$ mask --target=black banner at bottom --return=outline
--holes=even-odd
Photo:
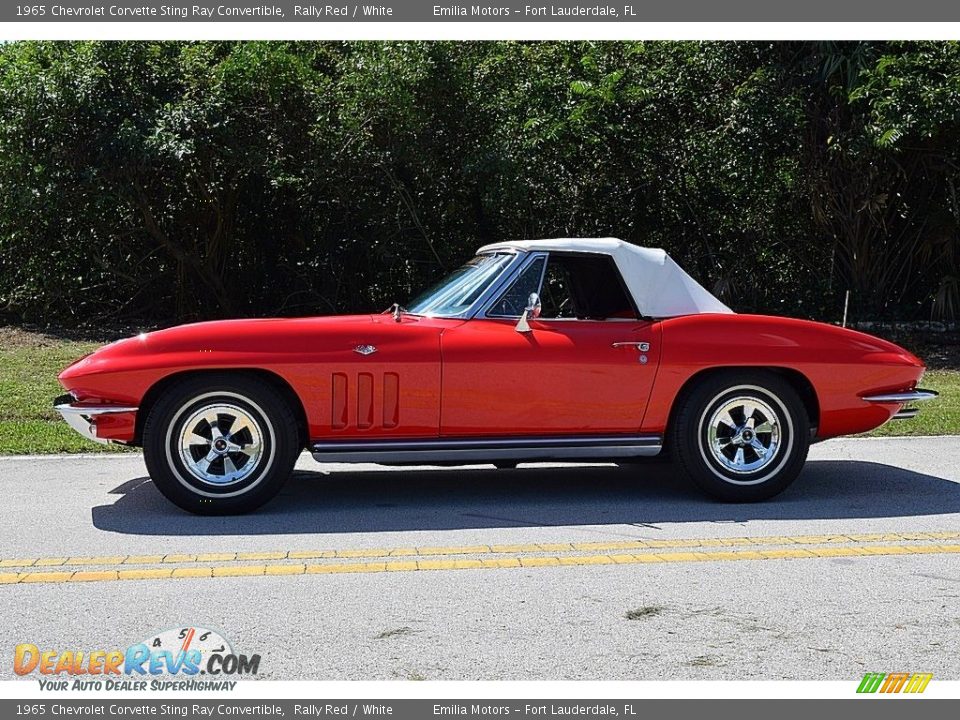
[[[876,696],[835,700],[753,699],[691,700],[687,699],[541,700],[429,700],[422,699],[376,700],[180,700],[149,699],[139,700],[0,700],[0,718],[146,718],[312,718],[326,720],[388,718],[395,720],[425,720],[435,718],[455,718],[459,720],[487,720],[494,718],[572,720],[620,718],[624,720],[666,717],[661,713],[696,713],[696,717],[737,715],[738,720],[769,719],[774,712],[778,720],[809,719],[827,712],[842,711],[844,718],[868,717],[872,720],[901,719],[906,711],[904,702],[910,703],[910,720],[957,716],[960,700],[909,698],[880,698]]]

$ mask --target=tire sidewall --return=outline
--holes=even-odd
[[[157,489],[169,500],[188,512],[205,515],[241,514],[258,508],[275,496],[290,475],[300,450],[297,422],[290,407],[270,385],[254,377],[187,378],[168,389],[151,410],[145,422],[143,433],[144,461]],[[217,492],[189,473],[179,455],[178,438],[183,424],[195,410],[218,399],[239,407],[250,414],[260,426],[265,447],[257,468],[251,477],[232,490],[230,486],[224,486],[225,492]]]
[[[697,487],[718,500],[729,502],[753,502],[768,499],[782,492],[796,479],[805,462],[809,444],[809,420],[804,404],[792,386],[777,374],[767,371],[729,371],[705,378],[678,400],[678,412],[672,427],[671,440],[680,467]],[[705,445],[707,434],[706,423],[716,408],[726,400],[753,394],[780,414],[781,426],[788,434],[782,441],[775,464],[758,469],[755,476],[723,472],[719,463],[712,459]]]
[[[175,410],[166,425],[164,448],[167,465],[180,484],[188,491],[205,498],[224,499],[241,496],[253,491],[269,474],[275,461],[277,447],[276,432],[266,412],[253,400],[241,393],[222,390],[205,393],[188,399],[180,408]],[[260,427],[264,449],[252,474],[234,485],[226,485],[219,489],[197,478],[186,468],[180,455],[178,439],[183,429],[183,423],[198,409],[211,404],[230,404],[238,406],[250,414]]]

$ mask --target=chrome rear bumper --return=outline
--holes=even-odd
[[[917,389],[912,391],[897,393],[890,393],[864,397],[863,400],[875,403],[905,403],[935,399],[939,393],[929,390]]]
[[[918,414],[919,410],[918,408],[903,408],[895,414],[891,419],[897,420],[904,419],[910,419],[914,417]]]
[[[863,397],[864,401],[873,403],[886,404],[898,403],[902,405],[908,403],[935,399],[939,395],[935,391],[920,389],[916,389],[908,392],[890,393]],[[919,411],[917,408],[902,408],[890,419],[910,419],[916,416]]]
[[[100,415],[119,413],[136,412],[139,408],[131,406],[94,406],[77,404],[71,395],[64,395],[55,399],[54,408],[72,428],[85,438],[103,444],[109,444],[109,440],[97,437],[96,433],[95,418]]]

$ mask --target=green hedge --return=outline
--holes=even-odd
[[[960,246],[957,241],[960,120],[960,47],[954,43],[169,43],[20,42],[0,45],[0,313],[9,321],[67,325],[137,319],[159,323],[237,315],[303,314],[378,309],[402,300],[489,240],[523,237],[612,235],[665,249],[736,309],[838,319],[849,289],[851,318],[956,318],[960,310]]]

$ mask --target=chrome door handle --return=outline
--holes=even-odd
[[[631,346],[636,347],[640,352],[648,352],[650,348],[649,342],[629,341],[612,342],[612,347],[615,348]]]

